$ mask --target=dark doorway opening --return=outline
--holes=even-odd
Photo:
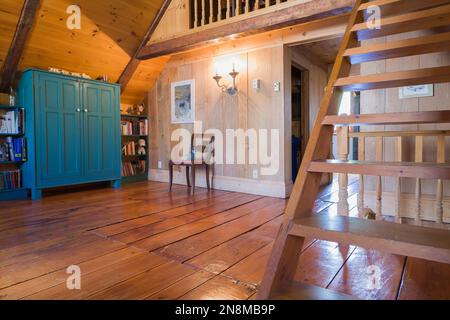
[[[291,83],[292,97],[291,101],[292,109],[292,180],[295,181],[299,170],[309,137],[309,72],[306,70],[292,64],[291,69]]]

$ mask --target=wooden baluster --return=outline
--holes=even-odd
[[[213,0],[210,0],[209,5],[209,22],[210,24],[214,22],[213,16],[214,18],[214,13]]]
[[[395,222],[401,223],[402,222],[401,213],[401,178],[397,176],[396,181],[396,207],[394,211],[394,214]],[[403,157],[402,156],[402,149],[403,151],[402,144],[402,137],[400,136],[401,137],[397,137],[396,150],[396,161],[401,162]]]
[[[255,5],[255,9],[260,9],[260,0],[256,0]]]
[[[416,202],[415,222],[417,225],[421,225],[421,180],[420,178],[416,178],[415,198]],[[415,140],[415,162],[419,163],[423,162],[423,136],[417,136]]]
[[[266,8],[270,6],[270,0],[265,0],[265,8]]]
[[[230,17],[230,10],[231,12],[230,7],[230,0],[227,0],[226,3],[227,6],[226,11],[226,18],[229,19]]]
[[[339,179],[338,208],[338,215],[349,215],[348,192],[348,174],[339,174],[338,181]],[[349,127],[345,126],[337,127],[337,142],[338,156],[339,160],[344,161],[348,161],[349,149]]]
[[[250,4],[249,0],[246,0],[245,3],[245,13],[249,13],[249,8]]]
[[[201,25],[202,26],[206,25],[206,0],[202,0],[201,3],[201,8],[202,6],[201,10],[202,14]]]
[[[382,220],[382,178],[381,176],[377,176],[376,193],[376,214],[377,220]],[[383,161],[384,157],[383,146],[383,138],[384,137],[380,136],[376,138],[376,161]]]
[[[360,215],[360,217],[365,218],[361,216],[363,212],[364,208],[364,197],[365,189],[364,180],[365,176],[361,174],[360,176],[359,174],[359,183],[358,198],[357,203],[358,207],[358,211]],[[360,161],[364,161],[365,159],[365,137],[363,136],[358,138],[358,160]]]
[[[436,207],[435,211],[436,215],[436,223],[442,223],[443,221],[443,180],[439,179],[437,182],[436,199]],[[445,163],[445,136],[438,136],[437,139],[437,163]]]
[[[194,28],[197,28],[198,26],[198,14],[199,10],[198,5],[198,0],[194,0]]]

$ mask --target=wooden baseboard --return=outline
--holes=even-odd
[[[292,184],[286,184],[283,182],[258,180],[220,176],[214,176],[213,188],[219,190],[231,191],[266,196],[286,199],[285,198],[289,197],[292,188]],[[169,182],[169,170],[151,169],[149,172],[149,181]],[[174,171],[174,183],[177,184],[186,185],[186,179],[184,170],[183,168],[182,172]],[[201,187],[206,187],[206,180],[204,171],[198,171],[196,177],[196,186]]]

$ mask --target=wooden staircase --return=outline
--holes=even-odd
[[[450,50],[450,0],[377,0],[373,1],[357,0],[353,10],[324,96],[286,212],[286,218],[279,231],[258,295],[258,299],[300,299],[317,298],[317,295],[308,297],[305,285],[293,282],[298,265],[302,246],[306,237],[331,241],[446,263],[450,263],[450,231],[379,221],[366,220],[344,216],[332,217],[312,214],[323,173],[345,173],[433,179],[450,179],[450,164],[440,163],[380,162],[327,160],[335,125],[354,126],[400,124],[450,123],[450,111],[437,111],[406,113],[375,114],[336,116],[343,90],[362,90],[379,89],[431,83],[450,82],[450,66],[414,70],[362,76],[349,76],[351,65],[366,62]],[[361,46],[359,41],[419,30],[426,30],[431,35],[404,40]],[[366,22],[368,6],[380,6],[382,15],[381,29],[370,29]],[[325,299],[341,299],[333,294],[321,296]]]

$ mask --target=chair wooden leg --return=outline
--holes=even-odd
[[[215,164],[212,164],[211,167],[211,175],[210,184],[212,189],[214,189],[214,184],[215,168]]]
[[[210,166],[208,165],[206,165],[206,181],[207,189],[210,190],[211,190],[210,179]]]
[[[169,191],[172,191],[173,181],[173,164],[171,163],[169,163],[169,183],[170,183],[169,187]]]
[[[196,182],[195,173],[196,169],[195,171],[195,166],[192,166],[191,174],[192,180],[192,194],[196,193],[195,192],[195,184]]]
[[[190,187],[191,187],[190,178],[190,169],[187,165],[186,167],[186,176],[187,186]]]

